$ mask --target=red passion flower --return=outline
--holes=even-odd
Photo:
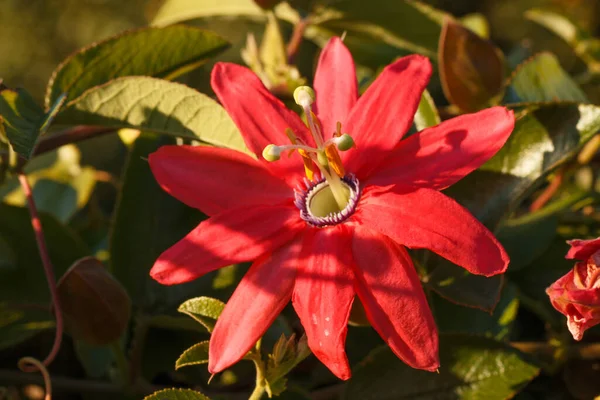
[[[305,86],[296,90],[294,97],[306,115],[307,124],[266,89],[256,75],[243,66],[218,62],[212,72],[212,87],[241,132],[247,146],[256,158],[229,149],[185,146],[164,146],[149,157],[150,166],[161,188],[188,205],[211,216],[159,257],[150,273],[160,283],[169,285],[187,282],[226,265],[248,261],[254,261],[217,321],[210,343],[208,371],[218,373],[242,359],[290,300],[302,323],[312,352],[339,378],[348,379],[352,373],[344,350],[349,314],[356,295],[363,304],[371,324],[399,358],[412,367],[432,371],[439,367],[437,329],[407,249],[427,248],[474,274],[489,276],[505,272],[510,258],[491,232],[459,204],[440,192],[483,164],[501,148],[514,128],[514,114],[501,106],[454,118],[403,139],[413,122],[413,118],[432,71],[429,59],[415,54],[388,65],[360,98],[353,59],[339,37],[331,40],[321,54],[314,82],[314,92]]]

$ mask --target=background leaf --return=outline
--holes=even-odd
[[[359,399],[397,400],[402,398],[423,400],[430,399],[472,399],[503,400],[509,398],[538,374],[539,368],[525,358],[522,353],[502,343],[489,339],[476,336],[460,335],[441,335],[440,350],[441,365],[439,374],[413,369],[402,363],[386,346],[375,350],[356,368],[344,392],[343,398],[348,400]]]
[[[87,257],[77,261],[61,278],[57,284],[57,291],[66,325],[73,336],[93,345],[105,345],[117,340],[123,333],[128,325],[131,312],[131,302],[124,288],[114,279],[101,262],[92,257]]]
[[[470,30],[448,18],[444,22],[443,29],[441,33],[438,51],[438,58],[441,82],[444,93],[448,100],[465,112],[473,112],[483,108],[490,104],[494,98],[498,96],[503,86],[504,76],[504,62],[502,52],[490,42],[482,38]]]
[[[24,302],[45,303],[49,301],[49,294],[33,230],[31,226],[28,209],[1,204],[0,209],[0,232],[15,253],[17,260],[17,268],[0,270],[0,300],[18,302]],[[82,240],[73,232],[50,215],[42,213],[40,217],[49,252],[55,271],[56,276],[61,276],[73,262],[88,255],[90,251]]]
[[[90,89],[78,98],[70,102],[58,118],[58,122],[74,125],[80,124],[108,126],[116,129],[131,128],[199,140],[213,145],[227,147],[244,152],[249,153],[237,128],[226,112],[218,103],[207,96],[184,85],[150,77],[125,77],[111,81],[104,85]]]
[[[588,102],[586,95],[584,93],[567,73],[562,69],[557,58],[552,54],[547,52],[543,52],[527,60],[516,69],[511,78],[506,93],[504,104],[527,102],[545,102],[570,101],[584,103]]]
[[[225,50],[229,45],[224,39],[214,33],[193,27],[183,26],[173,26],[162,28],[145,28],[124,33],[87,47],[73,54],[60,64],[51,77],[46,94],[46,107],[54,102],[61,93],[68,93],[68,101],[77,98],[88,89],[119,77],[144,75],[172,79],[200,65],[210,58]]]
[[[118,202],[110,238],[111,270],[115,277],[125,286],[135,305],[145,311],[155,314],[172,312],[173,308],[195,293],[202,293],[211,287],[211,281],[201,279],[187,284],[174,286],[164,286],[157,283],[150,277],[149,272],[157,257],[166,249],[182,238],[200,222],[202,215],[199,211],[189,208],[162,190],[156,182],[146,160],[149,154],[155,151],[163,144],[174,144],[174,139],[147,133],[142,133],[133,145],[122,177],[123,185]]]

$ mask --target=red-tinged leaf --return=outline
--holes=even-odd
[[[131,300],[123,287],[119,284],[99,261],[92,257],[86,257],[75,262],[59,281],[57,287],[60,303],[66,326],[73,336],[89,343],[98,345],[107,344],[118,339],[126,328],[131,314]]]
[[[498,97],[503,86],[504,76],[504,60],[501,51],[489,41],[484,39],[465,27],[447,18],[444,24],[440,38],[438,49],[438,56],[440,76],[443,90],[448,100],[462,111],[467,112],[473,112],[484,108],[492,103]]]

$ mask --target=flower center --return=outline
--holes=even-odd
[[[344,211],[350,202],[350,196],[352,192],[341,179],[346,175],[338,151],[346,151],[354,147],[354,141],[350,135],[342,132],[341,122],[337,123],[336,130],[329,139],[325,140],[320,122],[317,117],[312,111],[311,106],[314,101],[314,91],[307,86],[297,87],[294,93],[294,98],[297,104],[303,108],[309,130],[317,147],[311,147],[297,137],[291,129],[286,129],[286,134],[292,144],[284,145],[269,144],[263,150],[262,155],[264,159],[270,162],[278,161],[284,152],[292,153],[296,151],[302,158],[307,178],[310,182],[317,176],[322,177],[326,183],[315,195],[308,207],[315,210],[315,215],[323,214],[323,218],[332,213]],[[333,198],[335,204],[331,203]]]
[[[339,204],[335,197],[329,182],[324,178],[314,182],[305,180],[305,187],[300,187],[295,190],[295,204],[299,208],[301,217],[310,225],[317,227],[324,227],[338,224],[343,222],[354,213],[360,196],[360,188],[359,183],[354,175],[349,174],[340,179],[342,189],[346,195],[347,200],[343,207]]]

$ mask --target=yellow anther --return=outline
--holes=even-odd
[[[302,158],[304,165],[305,169],[305,173],[308,179],[312,181],[314,177],[315,173],[317,173],[319,169],[318,168],[305,150],[299,149],[298,152]]]
[[[334,144],[330,144],[326,146],[325,152],[329,161],[329,165],[335,172],[339,177],[345,177],[345,172],[338,150]]]

